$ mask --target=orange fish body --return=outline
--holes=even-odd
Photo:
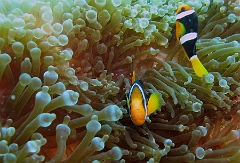
[[[132,110],[131,108],[130,112],[132,120],[133,121],[135,125],[140,125],[144,124],[146,117],[146,113],[145,109],[142,104],[142,101],[138,100],[134,100],[131,102],[131,106]]]
[[[208,72],[202,64],[200,60],[198,58],[196,54],[196,44],[198,33],[198,18],[196,13],[190,6],[183,4],[178,7],[176,14],[176,37],[179,43],[181,43],[184,52],[187,57],[191,62],[194,70],[196,74],[200,77],[208,73]]]

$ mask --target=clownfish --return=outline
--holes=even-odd
[[[158,92],[154,92],[150,97],[148,101],[147,100],[146,95],[145,95],[142,81],[137,78],[136,79],[135,71],[133,71],[132,83],[133,83],[129,91],[129,95],[125,97],[127,97],[127,101],[128,107],[130,111],[130,115],[133,123],[138,126],[141,125],[143,125],[146,119],[148,119],[148,116],[154,112],[159,108],[160,108],[161,104],[160,96]]]
[[[196,44],[198,33],[198,19],[197,15],[193,9],[189,6],[184,4],[178,7],[176,14],[176,37],[179,43],[181,43],[184,52],[188,59],[189,60],[191,61],[193,69],[198,76],[201,77],[206,74],[208,74],[208,72],[198,58],[196,54]]]

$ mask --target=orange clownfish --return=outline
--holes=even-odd
[[[196,44],[198,33],[198,18],[195,12],[190,6],[183,4],[178,7],[176,14],[176,37],[179,43],[181,43],[183,50],[187,57],[191,62],[194,70],[196,74],[200,77],[201,77],[206,74],[208,74],[208,72],[202,64],[200,60],[198,58],[196,54]]]
[[[133,84],[130,89],[129,94],[127,98],[128,107],[130,111],[130,115],[133,123],[136,125],[143,125],[145,121],[151,113],[155,112],[159,107],[160,109],[161,103],[160,96],[158,92],[154,92],[150,97],[147,105],[147,100],[145,95],[142,82],[137,78],[135,78],[135,72],[133,72],[133,76],[132,81]]]

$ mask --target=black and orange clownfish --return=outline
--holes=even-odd
[[[200,77],[201,77],[206,74],[208,74],[208,72],[202,64],[200,60],[198,58],[196,54],[196,44],[198,33],[198,19],[197,15],[193,9],[190,6],[183,4],[178,7],[176,14],[176,37],[179,43],[181,43],[183,50],[187,57],[191,62],[194,70],[196,74]]]
[[[127,97],[127,101],[128,107],[130,111],[130,115],[133,123],[138,126],[141,125],[143,125],[146,120],[147,120],[149,115],[156,111],[157,109],[161,107],[161,101],[160,96],[158,92],[154,92],[150,97],[148,101],[147,100],[144,91],[143,85],[141,81],[137,78],[136,79],[135,71],[133,71],[132,84],[133,82],[133,84],[130,89],[129,94]]]

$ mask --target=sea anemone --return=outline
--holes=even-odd
[[[240,75],[240,10],[239,1],[215,0],[188,1],[164,0],[64,0],[55,1],[45,0],[1,0],[0,5],[0,143],[0,162],[12,163],[17,162],[130,162],[213,162],[240,162],[240,133],[239,129],[240,113],[239,101],[240,87],[239,79]],[[183,3],[187,3],[197,12],[199,23],[199,37],[196,45],[197,54],[209,73],[200,78],[196,75],[176,40],[175,33],[176,9]],[[135,126],[132,122],[128,112],[126,97],[131,86],[131,77],[134,70],[142,81],[147,97],[153,92],[159,92],[162,105],[154,114],[150,116],[150,120],[141,126]]]

